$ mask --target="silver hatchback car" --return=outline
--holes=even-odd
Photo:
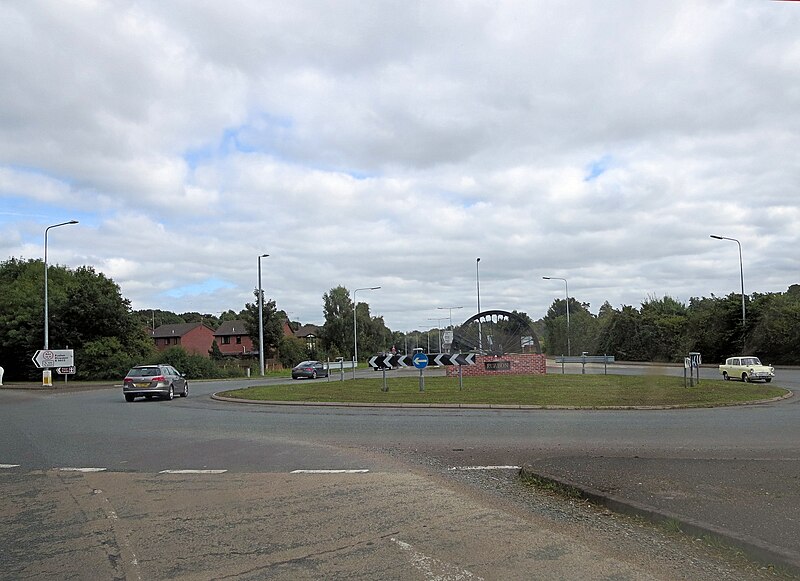
[[[123,382],[123,392],[126,402],[132,402],[137,397],[143,396],[147,399],[157,396],[171,400],[176,394],[187,398],[189,391],[189,385],[184,375],[171,366],[166,364],[157,365],[142,365],[132,368],[127,374]]]

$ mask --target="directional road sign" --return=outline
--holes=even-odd
[[[410,356],[385,354],[372,356],[367,363],[371,366],[378,369],[386,368],[411,367],[415,365]],[[475,364],[475,353],[462,353],[454,354],[441,353],[428,355],[429,364],[438,365],[471,365]]]
[[[74,351],[71,349],[65,349],[59,350],[55,349],[49,350],[39,350],[33,355],[32,360],[38,368],[70,367],[74,365]]]
[[[412,362],[415,368],[420,369],[424,369],[428,364],[428,356],[424,353],[415,353],[412,358]]]

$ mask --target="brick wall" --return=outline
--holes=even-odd
[[[468,365],[462,366],[462,376],[481,376],[514,375],[546,374],[546,357],[542,354],[508,354],[501,356],[476,356],[474,365]],[[446,366],[446,373],[448,377],[458,376],[458,366]],[[487,369],[487,362],[492,366],[500,367],[501,369],[495,370]],[[510,363],[510,369],[502,369],[506,365],[502,362]]]

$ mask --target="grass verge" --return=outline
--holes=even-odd
[[[720,380],[708,380],[695,387],[685,388],[682,378],[659,376],[587,375],[553,375],[534,376],[506,376],[471,378],[463,378],[463,389],[459,389],[458,378],[430,377],[425,379],[425,392],[419,392],[419,376],[394,376],[387,380],[388,392],[382,392],[382,378],[341,381],[309,380],[274,386],[261,386],[223,392],[228,397],[256,400],[291,402],[392,403],[513,405],[583,407],[587,408],[629,406],[675,406],[698,407],[734,404],[773,398],[786,394],[785,389],[764,384],[724,382]]]

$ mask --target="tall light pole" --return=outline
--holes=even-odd
[[[477,295],[477,314],[481,314],[480,299],[480,287],[479,270],[480,256],[476,260],[476,273]],[[482,332],[480,318],[478,318],[478,331],[479,335],[478,348],[481,353],[482,351]]]
[[[353,367],[353,378],[355,378],[355,372],[357,361],[357,327],[356,312],[357,310],[356,293],[360,291],[373,290],[377,290],[381,288],[379,285],[374,287],[367,287],[355,289],[353,292],[353,305],[354,313],[353,317],[354,327],[354,344]]]
[[[740,241],[734,238],[727,237],[716,235],[710,235],[710,237],[716,239],[733,241],[737,243],[739,253],[740,273],[741,291],[742,313],[742,323],[743,327],[742,331],[743,335],[743,342],[742,349],[745,349],[744,340],[746,332],[746,322],[745,299],[743,272],[742,251]]]
[[[48,288],[48,265],[47,260],[48,238],[48,231],[53,228],[69,225],[78,224],[78,220],[71,220],[69,221],[53,225],[46,227],[44,235],[44,350],[49,350],[49,311]]]
[[[453,306],[451,307],[437,307],[437,309],[444,310],[448,310],[449,312],[449,319],[450,329],[453,329],[452,314],[452,310],[457,309],[461,309],[464,307],[462,306]]]
[[[441,321],[447,319],[437,318],[429,318],[426,320],[433,321],[437,321],[437,327],[439,339],[439,345],[438,352],[442,354],[442,346],[441,325]]]
[[[567,279],[558,277],[543,276],[542,278],[546,280],[561,280],[565,282],[566,305],[567,336],[568,350],[567,356],[571,356],[570,325],[569,300],[569,296]]]
[[[259,329],[259,366],[260,376],[264,376],[264,343],[263,320],[263,305],[262,282],[262,278],[261,259],[269,256],[269,254],[263,254],[258,256],[258,307]]]

